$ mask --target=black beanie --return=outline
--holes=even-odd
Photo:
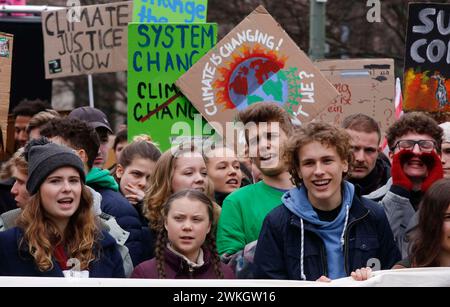
[[[39,139],[30,141],[25,148],[25,156],[28,162],[28,180],[26,186],[30,195],[34,195],[44,181],[51,173],[59,168],[67,166],[75,168],[79,173],[82,182],[85,183],[85,175],[83,162],[75,152],[68,147],[49,142],[46,138],[43,137]]]

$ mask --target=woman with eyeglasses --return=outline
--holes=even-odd
[[[391,173],[391,178],[386,185],[368,195],[371,199],[380,201],[384,208],[397,244],[404,258],[406,256],[410,242],[409,235],[417,224],[416,212],[419,204],[424,194],[434,182],[442,178],[443,174],[442,164],[439,155],[441,149],[442,135],[442,130],[434,120],[422,112],[412,112],[404,115],[389,128],[386,135],[390,151],[389,156],[392,164]]]

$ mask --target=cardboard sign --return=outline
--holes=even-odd
[[[302,123],[308,122],[318,115],[338,94],[334,87],[326,80],[320,72],[281,27],[263,7],[259,6],[218,43],[216,47],[198,62],[175,83],[221,136],[226,129],[226,123],[233,123],[237,112],[253,103],[267,101],[277,102]]]
[[[352,59],[350,60],[323,60],[315,63],[323,74],[334,86],[340,94],[324,111],[320,113],[317,119],[324,122],[333,123],[340,126],[345,117],[357,113],[363,113],[375,119],[379,124],[383,134],[387,129],[395,120],[395,112],[394,103],[395,87],[394,64],[393,59]]]
[[[212,23],[194,24],[162,24],[130,23],[128,30],[129,35],[128,100],[128,138],[132,139],[134,135],[145,133],[151,135],[152,139],[159,143],[162,151],[170,148],[174,138],[184,136],[201,134],[206,122],[202,123],[201,115],[197,117],[197,122],[194,126],[197,111],[175,86],[175,81],[215,45],[217,38],[217,25]]]
[[[132,21],[135,22],[160,23],[174,22],[175,23],[205,23],[207,15],[207,0],[133,0],[133,16]]]
[[[13,49],[13,35],[0,32],[0,124],[2,136],[2,149],[4,150],[6,145],[8,116],[9,111],[10,97],[11,76],[11,72]]]
[[[127,70],[127,24],[131,21],[132,9],[132,1],[79,7],[54,11],[43,11],[42,16],[42,24],[44,40],[46,79],[87,74],[123,71]]]
[[[409,3],[409,17],[407,30],[405,60],[404,81],[404,94],[403,109],[407,111],[450,112],[450,48],[449,39],[450,29],[448,21],[450,17],[450,4],[419,3]]]

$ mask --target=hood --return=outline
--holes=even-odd
[[[312,224],[316,225],[322,228],[326,228],[336,222],[343,213],[348,205],[348,209],[350,209],[355,192],[355,188],[354,185],[344,180],[343,198],[342,203],[342,207],[341,211],[335,221],[328,222],[319,220],[319,218],[317,214],[309,200],[307,194],[307,189],[303,186],[299,188],[295,188],[285,193],[282,197],[282,201],[285,207],[294,214],[301,219],[305,220]]]
[[[284,194],[282,198],[283,203],[286,208],[300,219],[300,225],[301,235],[300,248],[301,252],[300,257],[300,280],[306,280],[306,276],[304,273],[304,220],[313,225],[313,230],[322,240],[326,250],[327,264],[329,273],[328,277],[332,279],[344,277],[346,276],[344,264],[344,256],[343,249],[345,241],[344,238],[347,227],[349,216],[349,211],[351,207],[355,191],[355,187],[350,183],[344,180],[342,191],[342,207],[337,217],[332,221],[321,221],[314,209],[307,196],[307,191],[305,187],[295,188]]]
[[[95,216],[100,216],[102,212],[101,208],[101,204],[102,198],[101,194],[97,192],[93,189],[91,187],[87,186],[87,187],[91,193],[93,198],[93,211]]]
[[[392,180],[392,178],[389,178],[385,185],[367,195],[362,195],[365,197],[377,202],[381,200],[387,193],[390,189],[393,183]]]
[[[118,184],[115,180],[110,174],[111,173],[107,170],[103,170],[98,168],[92,168],[90,172],[87,174],[86,179],[86,185],[93,186],[98,186],[104,188],[110,189],[114,191],[118,192],[119,188]]]

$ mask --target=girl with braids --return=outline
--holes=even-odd
[[[419,207],[418,216],[418,227],[413,231],[412,238],[412,243],[408,258],[404,259],[396,264],[393,269],[425,267],[450,267],[450,179],[441,179],[433,184],[426,192]]]
[[[207,174],[207,170],[202,152],[195,144],[189,143],[183,143],[163,153],[156,163],[154,172],[149,180],[150,184],[144,199],[144,214],[149,221],[150,228],[158,230],[161,225],[159,225],[162,206],[172,194],[185,189],[194,189],[204,193],[212,199],[214,192],[213,185]],[[214,202],[214,218],[216,222],[220,214],[221,207]]]
[[[136,278],[203,279],[233,279],[234,275],[230,268],[220,262],[215,243],[215,225],[213,218],[213,203],[204,193],[193,189],[186,189],[171,195],[162,207],[161,220],[156,247],[156,258],[142,263],[136,267],[131,277]]]
[[[30,141],[25,150],[25,157],[28,161],[28,179],[26,185],[28,191],[31,196],[17,222],[17,227],[12,228],[0,234],[0,276],[28,276],[61,277],[67,275],[70,262],[79,264],[80,276],[85,277],[124,277],[123,262],[115,241],[108,233],[99,230],[99,222],[92,212],[93,201],[91,192],[86,188],[83,162],[71,149],[49,142],[46,138]]]

